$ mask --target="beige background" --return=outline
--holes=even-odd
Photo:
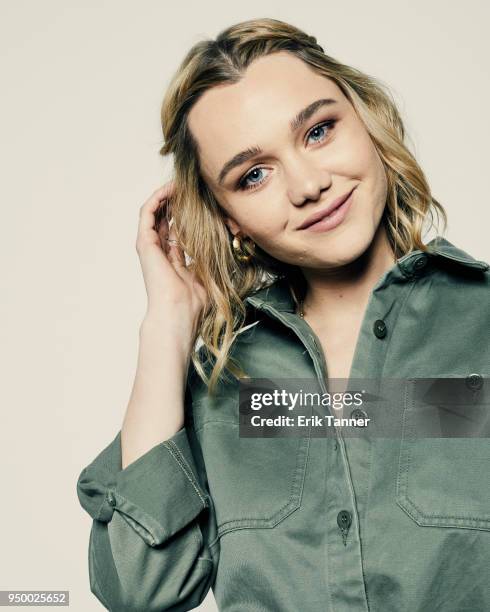
[[[446,206],[449,216],[448,239],[477,258],[489,260],[488,144],[490,140],[488,56],[489,4],[483,1],[344,2],[209,2],[2,0],[0,6],[1,84],[1,285],[2,425],[0,434],[2,499],[0,589],[70,589],[72,611],[81,612],[104,609],[89,591],[87,557],[90,518],[80,507],[74,490],[79,472],[118,433],[127,403],[135,370],[139,325],[145,311],[146,296],[134,245],[140,204],[167,178],[170,166],[157,155],[161,142],[158,110],[167,81],[188,48],[204,36],[214,36],[221,28],[244,19],[267,16],[288,20],[315,35],[329,54],[381,78],[390,85],[400,105],[415,151],[438,199]],[[217,610],[211,593],[200,610]]]

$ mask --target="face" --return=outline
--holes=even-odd
[[[379,225],[386,202],[387,186],[384,167],[366,129],[349,102],[335,83],[315,72],[299,58],[287,52],[279,52],[255,60],[238,83],[215,86],[204,93],[189,113],[189,127],[199,146],[202,176],[222,207],[230,232],[249,237],[266,252],[280,261],[312,269],[335,268],[349,263],[364,253],[372,242]],[[351,192],[349,199],[326,217],[327,210]],[[317,213],[323,220],[303,228]]]

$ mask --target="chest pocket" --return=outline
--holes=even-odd
[[[464,379],[457,379],[450,384],[448,379],[441,379],[440,385],[431,380],[415,380],[408,381],[403,414],[403,425],[396,490],[396,502],[418,525],[490,530],[490,413],[488,385],[478,390],[469,389]]]
[[[297,438],[293,437],[253,438],[240,437],[238,423],[223,410],[223,418],[213,417],[195,418],[196,433],[200,443],[205,464],[210,495],[213,499],[219,537],[232,530],[242,529],[273,528],[283,521],[301,506],[304,483],[309,451],[310,437]]]

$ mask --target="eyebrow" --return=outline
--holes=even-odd
[[[318,109],[324,106],[336,104],[338,101],[331,98],[322,98],[313,102],[298,112],[296,116],[290,121],[290,131],[293,132],[300,128]],[[217,179],[219,184],[222,185],[225,177],[230,171],[236,167],[241,165],[250,159],[263,152],[257,145],[246,149],[238,153],[225,163],[220,172]]]

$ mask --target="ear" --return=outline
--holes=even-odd
[[[224,221],[230,231],[233,235],[234,236],[241,231],[241,229],[239,225],[235,220],[230,217],[226,216],[228,217],[225,217]]]

